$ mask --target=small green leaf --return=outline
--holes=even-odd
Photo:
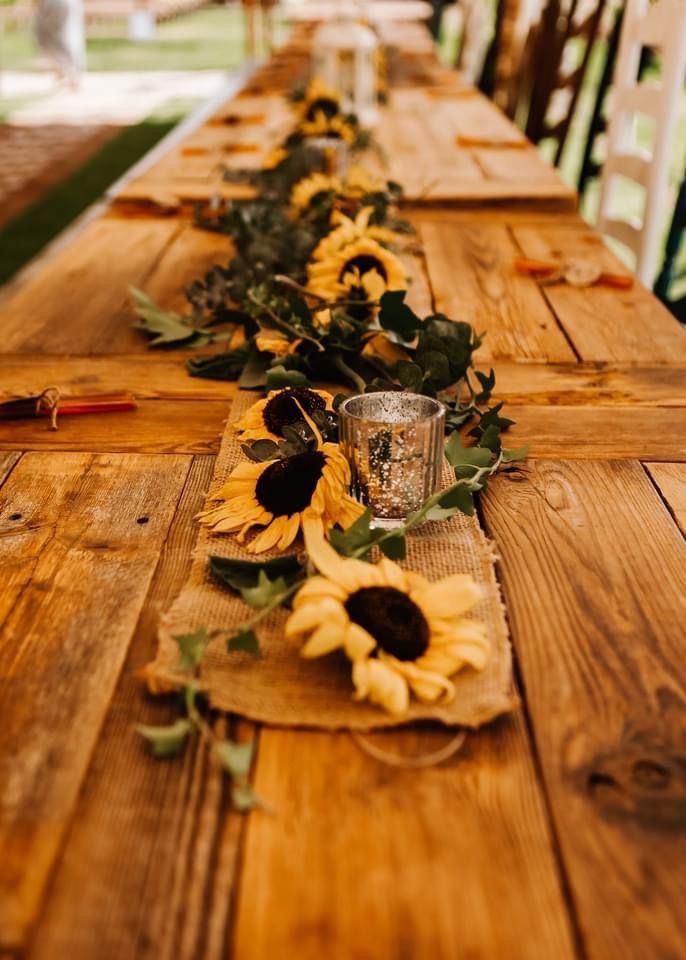
[[[406,294],[405,290],[385,291],[380,300],[379,324],[382,328],[393,331],[406,341],[413,340],[418,330],[422,328],[423,324],[421,320],[404,301]]]
[[[492,367],[488,375],[485,374],[480,371],[474,371],[482,389],[476,396],[475,400],[477,404],[482,404],[487,403],[495,386],[496,379],[494,371]]]
[[[212,555],[208,560],[209,567],[212,573],[221,583],[233,592],[238,593],[245,587],[255,587],[258,583],[260,572],[264,572],[274,578],[281,577],[290,586],[303,576],[304,568],[296,554],[290,554],[267,560],[260,560],[252,561],[226,558]]]
[[[206,647],[210,640],[210,637],[206,627],[201,626],[194,632],[189,634],[179,635],[173,637],[179,647],[180,655],[180,665],[183,669],[197,666],[202,659]]]
[[[330,542],[340,555],[351,556],[359,549],[367,544],[371,545],[374,538],[374,533],[371,529],[372,511],[368,507],[361,516],[349,527],[344,532],[335,528],[330,532]]]
[[[266,377],[266,389],[269,390],[281,389],[288,386],[297,387],[306,387],[310,386],[310,382],[306,376],[301,371],[294,369],[287,370],[283,365],[279,365],[270,368],[267,372]]]
[[[249,444],[247,443],[241,444],[241,448],[246,456],[252,461],[261,463],[273,459],[278,455],[279,447],[273,440],[267,439],[260,439]]]
[[[261,570],[258,575],[258,580],[255,586],[242,588],[240,592],[243,599],[251,608],[260,609],[273,605],[288,589],[288,585],[283,577],[278,577],[272,581],[265,571]]]
[[[142,724],[136,725],[136,730],[150,745],[154,756],[163,757],[176,755],[184,748],[186,740],[193,728],[192,722],[185,718],[180,718],[172,724],[167,726],[154,726]]]
[[[500,452],[501,448],[501,441],[500,437],[501,431],[497,425],[492,424],[485,430],[479,439],[478,446],[488,449],[497,456]]]
[[[239,782],[233,784],[231,790],[232,808],[239,813],[247,813],[256,808],[262,806],[261,802],[248,782]]]
[[[140,290],[132,287],[130,291],[134,301],[136,312],[140,319],[133,324],[135,328],[141,330],[152,337],[149,343],[149,347],[169,346],[185,344],[197,338],[202,332],[197,330],[189,323],[188,319],[177,313],[162,310],[153,300]]]
[[[267,382],[270,359],[268,355],[258,351],[253,341],[251,342],[242,366],[238,380],[240,389],[247,390],[263,389]]]
[[[455,467],[462,466],[469,466],[479,468],[483,468],[489,466],[493,459],[492,451],[487,448],[476,446],[465,447],[459,433],[455,432],[450,437],[445,446],[445,454],[446,458],[451,465]]]
[[[257,636],[253,630],[249,629],[245,630],[241,630],[229,638],[227,642],[227,650],[230,652],[236,652],[241,651],[249,654],[256,658],[261,657],[260,645]]]
[[[526,459],[529,449],[529,445],[514,449],[502,449],[502,463],[509,463]]]
[[[474,506],[473,493],[466,484],[457,484],[449,488],[439,501],[440,507],[444,509],[452,509],[454,508],[471,517],[474,513]]]
[[[379,549],[390,559],[396,561],[405,559],[406,553],[406,542],[404,534],[399,532],[399,533],[379,542]]]
[[[214,744],[213,751],[221,762],[223,767],[234,777],[245,777],[249,774],[254,753],[254,742],[240,743],[226,740]]]

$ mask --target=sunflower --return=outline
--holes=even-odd
[[[322,197],[327,193],[332,192],[338,194],[342,189],[342,184],[339,178],[335,176],[329,176],[317,172],[299,180],[293,187],[290,197],[290,205],[300,211],[306,210],[314,201]]]
[[[319,109],[312,120],[307,120],[301,123],[299,128],[302,135],[306,138],[321,138],[338,139],[350,144],[356,140],[356,130],[342,117],[338,115],[329,118]]]
[[[317,448],[282,459],[258,463],[241,463],[233,471],[224,486],[209,498],[213,501],[219,501],[220,505],[198,514],[200,521],[214,533],[236,533],[241,544],[254,526],[263,528],[246,547],[250,553],[259,553],[275,548],[283,550],[292,544],[305,521],[323,533],[337,524],[347,529],[365,509],[349,496],[350,468],[338,444],[323,443]]]
[[[312,254],[312,259],[318,261],[325,261],[336,255],[340,249],[358,240],[365,238],[371,238],[382,244],[392,244],[397,242],[401,239],[399,235],[386,227],[375,225],[370,225],[369,221],[374,211],[373,206],[366,206],[359,211],[354,219],[349,217],[337,210],[333,211],[331,221],[336,227],[319,242]]]
[[[234,425],[235,429],[240,432],[240,441],[245,442],[262,439],[271,439],[277,442],[283,435],[282,428],[303,419],[303,412],[310,416],[318,410],[333,410],[333,396],[325,391],[299,387],[288,387],[283,389],[271,391],[265,398],[256,402]]]
[[[453,699],[456,689],[448,678],[466,666],[482,670],[488,661],[490,648],[484,625],[464,616],[481,598],[481,590],[469,575],[455,574],[432,584],[418,573],[404,570],[385,557],[376,565],[339,556],[325,539],[320,529],[305,521],[304,536],[309,558],[322,575],[309,578],[293,600],[293,610],[284,629],[287,637],[303,640],[302,656],[315,658],[341,648],[352,662],[352,675],[356,699],[367,699],[399,717],[408,711],[410,692],[424,702]]]
[[[325,84],[318,78],[313,78],[306,88],[300,112],[303,120],[308,121],[315,119],[316,115],[321,112],[327,117],[333,117],[341,112],[341,98],[338,92]]]
[[[268,171],[273,170],[280,165],[283,161],[287,159],[289,155],[287,151],[282,147],[276,147],[267,154],[262,162],[262,169]]]
[[[385,291],[407,289],[408,279],[402,264],[397,257],[372,238],[364,237],[343,247],[328,259],[311,261],[307,266],[308,288],[311,292],[328,300],[345,299],[354,299],[378,301]]]
[[[294,352],[300,343],[302,343],[302,339],[290,340],[283,334],[279,331],[270,329],[268,330],[261,329],[255,336],[255,345],[260,352],[266,352],[271,353],[278,357],[282,357]]]
[[[381,181],[374,179],[364,167],[358,164],[350,166],[347,174],[344,189],[344,196],[360,198],[368,194],[385,190],[385,184]]]

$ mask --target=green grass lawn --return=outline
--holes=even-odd
[[[225,6],[212,6],[157,25],[155,40],[144,43],[133,43],[126,38],[126,22],[112,21],[91,26],[87,43],[87,69],[94,72],[113,71],[233,69],[242,64],[244,47],[243,20],[240,5],[233,4]],[[23,27],[4,36],[0,42],[0,61],[4,69],[35,70],[41,63],[39,51],[29,27]]]
[[[141,122],[126,129],[106,144],[81,167],[19,214],[0,230],[0,284],[4,283],[32,258],[88,207],[99,199],[105,191],[129,169],[196,106],[197,100],[171,100]]]

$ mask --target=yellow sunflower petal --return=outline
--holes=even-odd
[[[290,637],[310,632],[328,621],[344,626],[348,624],[348,618],[344,608],[341,603],[330,597],[323,597],[316,599],[311,599],[309,603],[300,606],[293,611],[285,625],[285,636]]]
[[[455,574],[429,585],[415,598],[429,615],[440,617],[458,617],[469,611],[482,598],[482,590],[468,574]]]
[[[346,654],[350,660],[354,662],[369,656],[376,646],[376,642],[372,636],[365,630],[357,624],[351,622],[347,627],[344,644]]]
[[[293,601],[293,607],[295,609],[304,604],[319,598],[328,597],[344,602],[347,598],[348,594],[340,585],[325,577],[321,576],[314,576],[307,579],[304,585],[298,591]]]
[[[389,713],[400,716],[406,713],[409,705],[409,691],[407,682],[403,676],[378,660],[371,659],[356,661],[353,665],[353,680],[356,690],[356,699],[368,699],[373,703],[380,705]]]
[[[337,623],[325,623],[320,626],[310,637],[301,650],[301,656],[308,658],[312,658],[325,655],[338,649],[342,646],[345,638],[345,627]]]

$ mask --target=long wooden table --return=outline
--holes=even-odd
[[[480,357],[497,369],[497,395],[516,422],[508,445],[531,444],[522,473],[497,477],[481,501],[480,522],[495,542],[518,674],[522,708],[468,738],[462,753],[443,766],[415,771],[390,768],[365,755],[348,736],[256,727],[235,717],[216,717],[217,728],[258,742],[254,784],[275,810],[243,817],[231,811],[224,777],[198,742],[179,761],[155,762],[145,752],[132,724],[169,722],[176,706],[146,697],[133,674],[153,656],[157,623],[187,576],[197,530],[192,518],[203,502],[234,385],[188,378],[181,353],[152,353],[132,328],[127,286],[141,286],[165,306],[180,306],[184,284],[227,254],[228,241],[146,208],[133,220],[117,204],[0,301],[0,386],[9,395],[56,385],[77,392],[130,388],[141,398],[138,413],[65,419],[55,434],[36,421],[0,425],[0,954],[40,960],[213,960],[461,958],[525,960],[681,958],[686,952],[686,332],[638,282],[631,291],[541,285],[511,268],[514,256],[593,255],[610,271],[622,268],[565,201],[550,212],[535,191],[514,201],[506,191],[476,208],[467,196],[411,209],[423,252],[412,264],[414,305],[470,320],[487,334]],[[376,737],[386,749],[408,752],[444,743],[447,733],[423,728]],[[291,81],[303,50],[295,43],[252,81],[253,89]],[[428,164],[434,143],[416,141]],[[401,121],[392,107],[386,125]]]

